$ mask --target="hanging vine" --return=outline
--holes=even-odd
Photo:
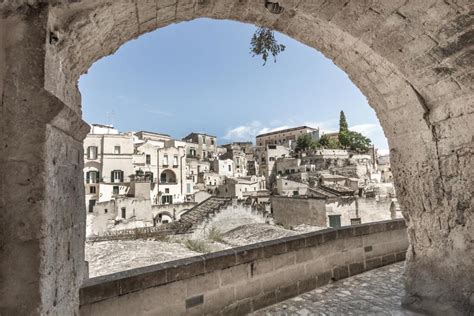
[[[273,57],[275,63],[276,61],[276,56],[285,50],[285,45],[279,44],[275,38],[273,30],[265,27],[258,27],[252,37],[250,45],[251,45],[250,50],[252,57],[261,56],[264,62],[263,65],[266,65],[267,60],[271,53]]]

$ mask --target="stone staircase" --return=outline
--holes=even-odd
[[[223,198],[211,196],[211,197],[202,202],[183,214],[182,214],[179,222],[183,224],[191,230],[197,225],[210,216],[218,212],[223,208],[231,204],[233,199],[229,198]]]

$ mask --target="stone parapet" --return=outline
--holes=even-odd
[[[401,219],[317,231],[254,244],[227,250],[126,271],[86,280],[80,291],[81,315],[124,315],[136,313],[177,314],[197,314],[212,313],[230,315],[237,315],[246,313],[300,294],[330,282],[398,261],[404,260],[408,243],[405,221]]]

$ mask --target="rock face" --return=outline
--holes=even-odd
[[[78,307],[78,289],[83,278],[85,221],[82,179],[82,141],[88,129],[82,120],[77,79],[97,60],[112,53],[124,43],[142,34],[170,24],[202,17],[234,20],[271,27],[319,50],[347,73],[368,99],[378,116],[391,147],[391,158],[397,191],[409,228],[410,245],[406,274],[406,305],[425,310],[464,313],[472,309],[474,280],[473,219],[474,138],[473,45],[473,7],[471,1],[365,1],[279,0],[280,14],[270,13],[263,1],[243,0],[102,0],[22,1],[0,0],[0,120],[1,133],[0,176],[1,180],[0,221],[0,314],[75,314]]]

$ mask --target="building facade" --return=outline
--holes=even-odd
[[[291,128],[272,132],[258,135],[256,137],[256,146],[277,145],[283,145],[287,147],[293,148],[296,144],[298,137],[308,134],[315,140],[319,140],[319,129],[306,126],[301,126],[299,127]]]

